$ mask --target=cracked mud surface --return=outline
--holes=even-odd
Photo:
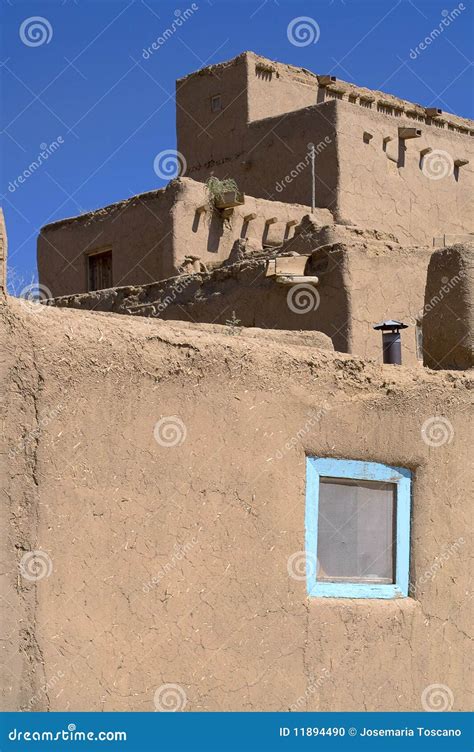
[[[205,327],[77,310],[36,307],[13,300],[1,307],[5,400],[2,406],[9,468],[2,508],[11,537],[3,556],[4,679],[2,685],[3,709],[153,711],[155,690],[168,682],[184,688],[188,710],[419,710],[421,693],[428,684],[445,683],[454,692],[454,710],[470,709],[468,644],[473,605],[469,597],[468,539],[472,522],[468,492],[470,432],[467,416],[472,384],[468,373],[395,369],[286,338],[252,339]],[[379,461],[414,470],[411,577],[415,587],[412,598],[385,602],[306,598],[305,582],[288,576],[287,558],[304,548],[305,453]],[[453,428],[453,439],[440,447],[428,446],[421,438],[421,424],[436,414],[447,417]],[[53,571],[35,582],[20,576],[17,564],[29,550],[41,550],[49,556]],[[157,421],[174,415],[178,441],[168,434],[160,444],[154,437]],[[423,576],[446,549],[452,551],[432,578]]]

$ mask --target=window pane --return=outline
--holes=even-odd
[[[395,572],[395,540],[396,484],[328,478],[321,478],[319,490],[318,534],[318,556],[317,581],[375,582],[393,583]]]

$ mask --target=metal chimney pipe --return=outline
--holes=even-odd
[[[402,361],[401,344],[401,339],[400,330],[409,326],[397,320],[387,320],[375,325],[374,330],[382,331],[382,341],[383,363],[388,364],[401,365]]]

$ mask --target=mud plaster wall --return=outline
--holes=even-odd
[[[70,220],[49,225],[42,229],[37,241],[37,256],[39,280],[53,295],[88,291],[88,256],[92,253],[112,248],[112,277],[114,286],[132,283],[147,283],[173,274],[173,229],[171,219],[173,191],[164,191],[136,196],[131,200]]]
[[[195,254],[205,265],[228,259],[231,254],[235,241],[241,238],[246,238],[253,247],[260,248],[264,245],[280,245],[294,234],[295,226],[287,223],[299,222],[311,211],[308,206],[258,199],[246,194],[244,204],[234,208],[229,217],[224,219],[220,212],[207,212],[197,216],[196,208],[207,203],[207,192],[204,185],[196,181],[185,178],[177,182],[176,196],[173,208],[174,248],[174,264],[177,271],[187,254]],[[322,224],[333,221],[332,215],[328,210],[318,209],[314,219]],[[245,217],[256,215],[247,221]],[[267,220],[272,220],[271,224],[267,225]]]
[[[427,685],[444,682],[454,694],[454,710],[469,709],[468,634],[473,615],[467,593],[469,517],[465,470],[468,466],[467,375],[420,372],[384,367],[310,348],[256,342],[148,320],[54,309],[32,314],[28,303],[13,303],[3,318],[9,366],[6,440],[14,451],[3,506],[12,523],[3,594],[16,613],[7,644],[3,709],[152,710],[155,690],[166,682],[179,684],[187,694],[187,710],[403,710],[421,710],[420,695]],[[307,600],[304,582],[288,576],[288,558],[304,548],[305,452],[408,466],[415,471],[411,555],[412,598],[393,601]],[[35,583],[18,577],[17,560],[29,549],[42,549],[52,560],[52,573]],[[453,427],[453,440],[435,448],[422,441],[420,430],[427,417],[443,414]],[[177,415],[187,430],[181,445],[162,447],[152,436],[157,419]],[[443,551],[451,551],[434,578],[424,576]],[[24,614],[18,639],[18,614]]]
[[[243,153],[243,140],[248,111],[247,94],[247,68],[244,56],[241,56],[223,66],[219,66],[214,73],[211,67],[176,82],[176,112],[177,148],[187,161],[187,174],[194,177],[190,170],[191,165],[202,155],[202,161],[207,162],[212,160],[218,163],[229,158],[237,158]],[[215,112],[211,110],[211,98],[217,95],[221,96],[222,109]],[[232,153],[228,154],[231,143]]]
[[[288,221],[299,222],[309,211],[309,207],[267,201],[246,196],[244,205],[237,207],[226,221],[217,213],[198,213],[197,209],[207,204],[207,194],[204,185],[185,177],[171,182],[165,190],[138,196],[127,202],[113,205],[84,216],[46,226],[38,238],[38,265],[40,282],[56,296],[86,292],[88,288],[87,267],[89,253],[111,248],[113,285],[145,284],[177,275],[187,255],[197,256],[205,263],[227,260],[237,238],[246,237],[259,248],[264,243],[281,243],[293,234],[294,226],[287,226]],[[332,215],[327,210],[319,210],[315,217],[322,223],[332,221]],[[246,222],[245,216],[255,214],[256,218]],[[267,227],[266,219],[277,219],[274,223]]]
[[[347,261],[345,284],[349,296],[350,328],[349,351],[367,357],[373,357],[378,360],[381,356],[381,334],[373,330],[373,324],[390,318],[407,323],[410,327],[402,333],[402,361],[408,365],[415,365],[423,355],[417,351],[416,332],[417,321],[422,311],[427,275],[427,269],[431,254],[430,249],[394,247],[390,252],[384,252],[375,247],[362,250],[350,249],[346,251]]]
[[[438,251],[432,255],[428,270],[423,319],[423,353],[425,366],[436,369],[441,368],[464,369],[473,367],[474,321],[474,244],[467,246],[458,245]]]
[[[315,334],[322,332],[331,338],[336,349],[347,350],[349,321],[347,299],[340,268],[336,269],[332,276],[328,275],[326,288],[328,293],[324,315],[320,308],[314,309],[315,295],[313,301],[304,300],[313,307],[303,315],[289,309],[287,302],[288,288],[275,283],[273,279],[265,276],[267,261],[251,260],[225,268],[215,270],[212,274],[196,274],[183,276],[152,285],[106,290],[88,294],[63,297],[53,301],[53,305],[84,310],[109,311],[125,314],[196,323],[225,324],[235,317],[238,327],[257,327],[269,332],[285,330],[311,332]]]
[[[432,243],[434,237],[443,233],[473,232],[473,170],[474,151],[472,138],[402,117],[396,118],[345,102],[337,101],[337,139],[340,180],[338,187],[338,208],[340,216],[364,227],[373,227],[393,233],[403,242]],[[431,179],[424,174],[420,165],[420,152],[427,148],[442,152],[438,166],[439,170],[448,169],[448,160],[469,159],[471,164],[459,168],[456,174],[448,174],[440,178],[435,163],[430,173],[436,179]],[[398,127],[421,128],[422,137],[405,140],[404,165],[396,164],[399,157]],[[373,136],[367,144],[363,139],[364,131]],[[384,150],[383,145],[384,138],[392,138]],[[424,160],[430,159],[429,153]]]
[[[238,176],[239,168],[248,169],[243,163],[251,159],[247,137],[248,122],[281,115],[292,110],[310,106],[316,103],[318,85],[316,76],[308,71],[291,66],[266,60],[248,51],[226,63],[203,69],[176,82],[177,118],[177,145],[187,162],[187,174],[200,180],[206,180],[212,170],[216,176]],[[221,110],[212,111],[211,101],[214,96],[221,96]],[[253,195],[256,175],[242,188]],[[227,174],[225,165],[232,163],[231,172]],[[261,192],[254,194],[266,198],[267,194]]]
[[[248,118],[251,121],[271,117],[313,105],[317,102],[318,86],[318,80],[315,74],[310,71],[281,63],[266,61],[251,53],[247,53]]]
[[[318,275],[319,283],[313,294],[306,294],[300,302],[291,295],[290,288],[277,284],[273,278],[265,276],[267,260],[252,259],[205,274],[189,275],[142,287],[131,287],[62,298],[54,302],[57,306],[157,317],[162,319],[225,324],[235,316],[241,326],[267,329],[319,331],[330,337],[336,350],[382,360],[381,334],[373,330],[373,325],[387,318],[399,318],[411,327],[403,333],[403,362],[410,366],[419,363],[416,347],[416,320],[422,311],[430,251],[422,248],[403,248],[395,244],[388,249],[381,243],[366,245],[354,243],[349,244],[337,243],[328,245],[316,252],[308,272]],[[290,241],[286,247],[310,251],[312,242],[310,235],[305,239],[306,247]]]
[[[232,177],[251,195],[309,204],[311,199],[311,179],[308,155],[308,143],[322,144],[316,160],[316,205],[334,210],[338,217],[359,225],[394,232],[403,242],[432,243],[434,237],[445,233],[462,234],[473,231],[473,144],[469,131],[473,122],[447,114],[439,120],[427,118],[423,107],[384,94],[338,82],[339,92],[320,87],[314,74],[246,53],[227,64],[208,69],[178,82],[180,95],[177,124],[178,149],[186,156],[189,176],[204,181],[213,173],[219,177]],[[423,136],[399,144],[398,127],[420,128]],[[210,113],[210,94],[221,92],[223,111]],[[434,179],[422,174],[420,152],[427,148],[441,153],[439,159],[426,155],[424,168]],[[196,137],[196,124],[181,108],[193,114],[203,130]],[[469,163],[452,171],[453,161],[469,159]],[[389,102],[391,115],[382,113],[383,101]],[[439,171],[449,167],[451,172],[441,179]],[[246,80],[244,60],[249,70]],[[365,144],[364,133],[371,137]],[[431,158],[433,167],[425,167]],[[357,102],[347,101],[349,95]]]
[[[206,146],[194,142],[188,145],[183,141],[178,128],[178,148],[185,154],[188,164],[188,175],[197,180],[205,181],[212,172],[220,178],[233,177],[241,189],[254,196],[292,203],[311,204],[311,173],[308,143],[313,142],[318,149],[316,176],[316,206],[332,210],[335,206],[338,172],[336,153],[335,120],[335,103],[330,101],[321,105],[313,105],[297,111],[252,122],[243,126],[243,132],[238,141],[241,145],[236,153],[229,154],[229,139],[225,131],[214,135],[213,141]],[[225,160],[221,157],[224,152],[227,156]]]

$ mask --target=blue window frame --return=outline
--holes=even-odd
[[[307,457],[306,522],[306,571],[308,596],[346,598],[381,598],[388,599],[408,596],[409,568],[410,527],[411,472],[405,468],[393,467],[379,463],[340,459]],[[356,487],[360,484],[362,491],[356,488],[356,492],[363,495],[363,488],[380,488],[389,489],[388,493],[393,496],[392,552],[393,566],[389,582],[366,581],[362,578],[348,576],[331,578],[331,574],[321,573],[321,564],[318,558],[318,533],[323,535],[332,521],[320,516],[322,504],[320,502],[322,485],[333,483]],[[319,539],[321,550],[325,546],[330,558],[333,553],[331,545]],[[343,540],[341,552],[346,544]],[[376,540],[372,530],[371,535]],[[331,507],[325,506],[325,510]]]

